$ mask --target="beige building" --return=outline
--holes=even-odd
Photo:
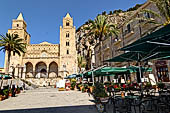
[[[9,72],[19,78],[45,78],[52,79],[60,77],[65,77],[71,74],[76,74],[77,72],[77,56],[75,40],[75,26],[73,26],[73,17],[72,19],[68,13],[63,19],[63,26],[60,26],[60,44],[52,44],[47,42],[43,42],[39,44],[30,44],[31,37],[29,33],[27,31],[27,25],[23,18],[22,14],[20,13],[18,17],[12,21],[12,29],[8,29],[8,33],[13,34],[18,34],[21,39],[22,37],[24,40],[26,44],[27,42],[26,53],[21,55],[22,56],[14,55],[11,56],[10,67]],[[7,72],[7,55],[6,53],[4,67]]]
[[[152,24],[147,25],[143,26],[139,26],[139,22],[140,21],[136,21],[128,23],[130,20],[136,17],[141,17],[145,16],[145,18],[155,19],[158,23],[164,23],[165,21],[165,17],[159,18],[149,13],[145,13],[143,14],[139,13],[140,11],[144,9],[148,9],[156,12],[160,14],[160,12],[156,6],[156,5],[150,2],[147,2],[140,7],[140,8],[135,11],[134,11],[133,15],[129,16],[129,18],[121,24],[119,25],[120,29],[120,33],[119,33],[118,37],[109,37],[105,39],[104,40],[102,43],[102,47],[100,47],[100,45],[95,46],[95,54],[96,64],[95,62],[96,67],[102,66],[102,65],[106,64],[110,66],[117,67],[122,67],[127,66],[130,64],[126,62],[120,63],[122,62],[111,62],[113,63],[103,62],[104,61],[110,59],[123,53],[124,52],[120,51],[117,50],[137,40],[147,34],[144,34],[149,31],[149,29],[154,27],[154,25]],[[155,75],[161,76],[159,75],[162,74],[167,74],[167,75],[161,75],[162,76],[167,76],[165,80],[162,81],[169,81],[170,79],[170,75],[168,75],[168,72],[169,69],[170,71],[170,67],[168,70],[169,64],[168,61],[154,61],[153,64],[153,72]],[[135,62],[133,63],[132,61],[131,65],[135,65],[136,64]],[[138,26],[136,26],[137,24]],[[159,77],[158,78],[159,80]]]

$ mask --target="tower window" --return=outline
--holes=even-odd
[[[131,31],[131,27],[129,23],[127,26],[127,30],[129,34]]]
[[[17,27],[19,27],[19,24],[17,24]]]
[[[69,26],[69,22],[66,22],[66,26]]]
[[[66,46],[69,46],[69,42],[66,42]]]
[[[69,54],[69,50],[67,50],[67,54]]]
[[[69,37],[69,33],[66,33],[66,37]]]

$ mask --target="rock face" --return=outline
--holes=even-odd
[[[89,32],[88,30],[84,30],[84,26],[85,27],[89,25],[87,21],[85,24],[84,24],[76,30],[77,47],[78,54],[85,57],[87,60],[88,58],[88,50],[92,47],[90,46],[94,46],[93,44],[97,42],[96,40],[93,40],[93,42],[89,42],[88,39],[93,37],[90,37],[86,38],[88,37],[84,35]],[[107,19],[108,23],[110,23],[117,24],[118,26],[118,28],[124,23],[127,18],[134,14],[135,11],[129,11],[125,12],[121,12],[119,13],[117,12],[113,14],[109,15],[104,15],[109,18],[108,19],[108,21]]]

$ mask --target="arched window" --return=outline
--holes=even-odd
[[[69,26],[69,22],[66,22],[66,26]]]
[[[68,38],[69,37],[69,33],[66,33],[66,37]]]
[[[69,54],[69,50],[67,50],[67,54]]]
[[[69,46],[69,42],[66,42],[66,46]]]

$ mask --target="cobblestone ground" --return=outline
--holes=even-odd
[[[92,97],[89,97],[87,93],[82,93],[79,91],[58,91],[55,89],[51,89],[41,88],[39,89],[31,90],[24,92],[26,93],[21,93],[15,97],[10,97],[10,98],[3,101],[0,101],[0,113],[53,113],[51,112],[60,113],[97,113],[96,109],[94,105]]]

